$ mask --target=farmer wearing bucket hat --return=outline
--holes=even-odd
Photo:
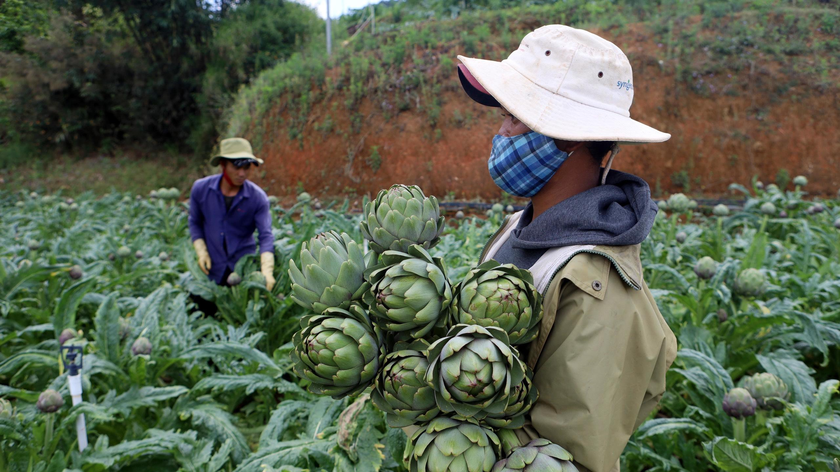
[[[219,153],[210,159],[211,166],[219,165],[222,173],[200,179],[194,183],[190,198],[189,226],[200,269],[218,284],[224,284],[240,258],[255,251],[254,231],[258,229],[261,258],[261,272],[265,278],[267,289],[272,290],[275,284],[274,271],[274,252],[270,208],[267,196],[262,189],[248,180],[252,167],[262,165],[265,161],[254,156],[249,142],[241,137],[221,140]]]
[[[540,395],[524,428],[516,431],[522,445],[537,437],[546,438],[570,451],[580,471],[618,471],[620,456],[634,430],[651,414],[665,390],[665,374],[676,356],[676,339],[660,313],[641,273],[640,246],[652,227],[657,211],[646,182],[638,177],[610,169],[620,144],[665,142],[671,136],[630,118],[634,89],[631,66],[625,54],[614,44],[590,32],[560,25],[548,25],[529,33],[507,59],[499,62],[459,56],[458,75],[468,96],[483,105],[500,108],[504,120],[492,143],[488,166],[493,181],[507,193],[532,199],[523,211],[510,215],[485,248],[481,261],[492,259],[530,269],[544,300],[544,315],[539,336],[520,353],[534,372],[534,383]]]

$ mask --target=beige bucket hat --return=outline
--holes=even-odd
[[[264,164],[263,160],[254,156],[252,150],[250,143],[246,140],[242,138],[229,138],[221,141],[219,154],[212,157],[210,161],[210,166],[217,166],[222,158],[229,159],[251,159],[255,161],[260,165]]]
[[[671,136],[630,118],[629,110],[634,96],[634,88],[631,65],[625,54],[614,44],[590,32],[562,25],[548,25],[539,28],[525,36],[518,49],[501,62],[459,56],[459,75],[466,91],[477,102],[490,106],[501,106],[534,131],[556,139],[575,141],[616,141],[620,143],[654,143],[667,141]]]

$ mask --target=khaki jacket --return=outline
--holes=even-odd
[[[574,457],[576,466],[583,472],[618,472],[620,456],[633,432],[655,408],[665,391],[665,375],[676,356],[677,342],[643,279],[639,245],[618,247],[602,246],[579,246],[570,253],[554,256],[560,258],[547,274],[534,273],[536,280],[542,274],[544,316],[538,338],[521,351],[523,358],[534,371],[534,384],[539,392],[539,399],[530,412],[530,419],[517,434],[522,445],[537,437],[546,438],[568,450]],[[508,220],[488,244],[481,260],[487,259],[490,247],[498,248],[518,218],[518,214]],[[546,270],[542,258],[531,270]]]

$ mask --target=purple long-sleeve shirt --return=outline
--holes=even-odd
[[[217,283],[221,283],[226,269],[233,271],[237,261],[245,255],[254,253],[256,246],[254,235],[255,228],[259,233],[260,253],[273,252],[273,239],[271,224],[270,204],[264,191],[250,181],[246,181],[232,202],[230,209],[226,209],[224,197],[220,189],[222,175],[218,174],[197,180],[192,187],[190,198],[189,224],[192,241],[199,239],[205,240],[212,261],[209,277]]]

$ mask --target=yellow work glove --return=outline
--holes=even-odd
[[[266,287],[268,291],[272,291],[276,281],[273,275],[275,260],[274,253],[270,252],[265,252],[261,254],[261,272],[264,276],[266,280]]]
[[[199,268],[206,274],[204,275],[209,275],[212,263],[209,253],[208,253],[206,244],[203,239],[196,239],[193,243],[197,256]]]

